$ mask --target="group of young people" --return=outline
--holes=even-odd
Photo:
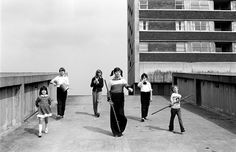
[[[105,84],[107,91],[107,100],[110,105],[110,126],[114,137],[120,137],[122,136],[127,124],[127,119],[124,112],[124,101],[125,103],[124,88],[126,88],[129,92],[133,92],[133,89],[129,86],[127,82],[123,77],[123,71],[119,67],[115,67],[112,71],[110,76],[114,76],[108,83],[103,79],[102,75],[102,71],[98,69],[95,74],[91,81],[90,86],[92,89],[93,109],[95,117],[100,117],[100,105],[102,98],[102,90]],[[52,99],[53,98],[49,97],[47,87],[42,86],[39,92],[39,96],[36,100],[35,104],[38,109],[39,129],[38,137],[42,137],[43,127],[43,118],[45,121],[44,133],[48,133],[48,117],[52,116],[51,106],[52,104]],[[57,87],[57,118],[61,119],[64,117],[67,95],[67,91],[69,88],[69,81],[64,68],[59,68],[59,75],[53,79],[49,82]],[[152,89],[151,84],[148,80],[148,77],[146,73],[141,74],[141,79],[137,86],[140,88],[141,110],[141,122],[147,120],[149,106],[152,99]],[[171,114],[169,126],[169,131],[173,131],[174,127],[174,119],[177,114],[181,131],[181,133],[185,131],[182,120],[181,115],[180,104],[181,96],[178,92],[178,87],[173,85],[172,89],[173,93],[171,95],[170,100]]]
[[[105,83],[108,92],[107,97],[110,104],[110,125],[112,132],[115,137],[120,137],[125,129],[127,123],[127,119],[124,113],[124,88],[126,88],[129,92],[133,92],[133,89],[129,86],[127,82],[123,77],[123,72],[119,67],[115,67],[112,71],[110,76],[114,77],[109,81],[108,86],[106,80],[103,80],[102,76],[102,72],[100,69],[96,71],[95,76],[92,78],[90,86],[92,87],[93,103],[93,108],[95,117],[100,117],[100,105],[101,101],[102,89]],[[137,86],[140,88],[141,110],[141,122],[143,122],[147,119],[150,102],[152,101],[152,89],[151,84],[148,80],[148,76],[145,72],[141,75],[141,79]],[[170,99],[171,114],[169,126],[169,131],[173,131],[174,127],[174,119],[177,114],[179,122],[180,125],[181,133],[185,132],[181,116],[181,112],[180,105],[181,96],[178,92],[178,87],[173,85],[172,89],[172,93]]]

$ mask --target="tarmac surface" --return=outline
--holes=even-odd
[[[140,122],[140,96],[125,96],[125,114],[128,120],[127,126],[122,137],[113,137],[110,127],[110,122],[109,113],[110,107],[106,100],[106,96],[103,97],[103,101],[101,107],[101,116],[98,118],[94,117],[92,106],[92,96],[70,96],[67,101],[65,117],[63,119],[57,120],[54,116],[49,119],[49,134],[43,134],[42,138],[38,138],[38,121],[35,115],[32,117],[20,127],[12,132],[5,135],[0,138],[0,152],[147,152],[145,151],[152,152],[236,152],[236,119],[216,114],[190,104],[182,104],[182,118],[186,132],[181,135],[177,117],[175,119],[175,125],[174,132],[167,131],[170,117],[170,109],[168,108],[154,115],[150,115],[153,112],[168,105],[168,98],[160,96],[153,96],[153,100],[150,105],[148,120],[144,122]],[[56,113],[56,108],[54,107],[52,112]]]

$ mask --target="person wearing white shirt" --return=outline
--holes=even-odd
[[[66,104],[67,94],[69,87],[69,81],[68,77],[65,73],[65,69],[63,67],[59,69],[59,76],[57,76],[53,79],[52,79],[50,83],[54,84],[57,88],[57,102],[58,102],[57,106],[57,110],[58,118],[63,118],[64,116],[65,108]]]
[[[138,84],[139,89],[140,87],[141,94],[140,92],[141,100],[141,122],[145,122],[143,121],[147,120],[148,111],[150,103],[151,100],[152,102],[152,88],[150,82],[148,81],[148,77],[146,73],[143,73],[141,76],[141,80]]]
[[[171,115],[169,125],[169,131],[173,131],[174,127],[174,119],[177,114],[178,118],[178,119],[180,127],[181,133],[185,132],[185,127],[184,129],[181,113],[181,109],[180,105],[181,97],[183,97],[179,94],[178,89],[178,87],[176,86],[172,86],[172,91],[173,93],[171,94],[170,101],[171,111]]]

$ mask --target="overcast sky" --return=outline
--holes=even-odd
[[[61,66],[65,67],[68,72],[71,86],[70,94],[83,94],[81,95],[91,94],[90,81],[99,67],[103,72],[104,78],[109,79],[109,75],[112,69],[117,66],[122,68],[127,79],[127,0],[1,0],[1,41],[0,64],[0,72],[57,72]]]

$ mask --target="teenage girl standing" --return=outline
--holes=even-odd
[[[120,68],[116,67],[111,73],[111,76],[115,75],[114,76],[112,80],[110,80],[109,87],[109,89],[111,97],[110,97],[113,105],[114,107],[114,112],[111,106],[110,113],[110,125],[112,132],[115,137],[119,137],[123,135],[122,134],[126,127],[127,121],[127,119],[124,113],[124,91],[123,93],[124,86],[128,91],[133,92],[133,89],[128,85],[126,80],[122,77],[122,71]],[[117,118],[117,119],[115,118],[116,116]],[[115,115],[114,113],[115,110]],[[119,124],[119,128],[118,126]]]

